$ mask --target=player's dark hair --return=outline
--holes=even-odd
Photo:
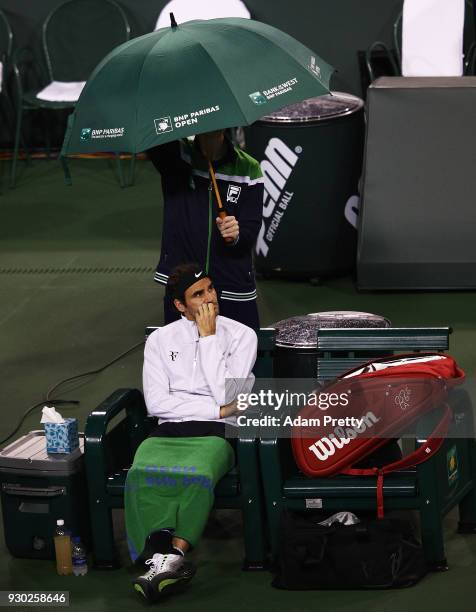
[[[176,299],[185,305],[185,292],[190,286],[202,278],[208,277],[196,263],[183,263],[185,264],[180,264],[173,268],[169,276],[166,288],[166,292],[172,301]]]

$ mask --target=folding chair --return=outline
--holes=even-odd
[[[11,56],[13,47],[13,33],[8,20],[4,12],[0,9],[0,104],[3,121],[3,125],[8,126],[11,124],[11,102],[7,88],[7,83],[10,67]]]
[[[13,33],[8,20],[4,12],[0,9],[0,88],[0,92],[4,94],[5,88],[5,77],[8,73],[8,69],[11,58],[13,47]]]
[[[377,78],[381,76],[402,76],[402,32],[403,12],[401,11],[398,15],[393,25],[393,49],[390,49],[383,41],[376,41],[369,46],[365,53],[365,61],[369,78],[371,83]],[[464,66],[464,76],[474,75],[476,62],[476,42],[472,42],[465,53]],[[476,11],[472,0],[465,0],[466,14],[466,20],[470,13]],[[385,73],[378,67],[382,65],[382,57],[385,61],[386,65],[388,69]]]
[[[11,187],[15,187],[18,155],[24,114],[31,111],[62,111],[73,109],[83,87],[91,72],[107,53],[130,38],[130,27],[125,14],[121,7],[113,0],[68,0],[51,11],[42,25],[42,42],[44,57],[44,64],[36,65],[32,54],[24,51],[19,52],[14,70],[15,74],[16,102],[16,128],[10,180]],[[32,77],[25,73],[26,61],[37,74],[32,87],[26,81]],[[46,138],[48,154],[50,149],[49,129]]]

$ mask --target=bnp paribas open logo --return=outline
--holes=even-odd
[[[267,103],[267,100],[265,96],[259,91],[249,94],[249,96],[254,103],[258,105],[262,105]]]
[[[83,128],[82,130],[81,128],[80,139],[84,141],[91,139],[92,132],[92,128]]]
[[[167,116],[168,117],[163,117],[158,119],[154,119],[155,128],[157,135],[161,135],[161,134],[173,131],[173,127],[171,117]]]

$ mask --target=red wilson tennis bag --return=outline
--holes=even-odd
[[[465,374],[448,355],[415,353],[377,359],[347,372],[315,393],[315,401],[311,402],[300,411],[292,431],[292,448],[297,465],[302,472],[311,477],[331,476],[340,473],[355,475],[377,475],[378,516],[383,516],[383,474],[414,466],[426,460],[439,449],[447,432],[452,416],[451,409],[445,403],[450,388],[464,381]],[[352,469],[353,465],[367,457],[392,438],[397,438],[413,423],[422,416],[442,405],[446,406],[438,423],[424,444],[414,452],[400,460],[380,468],[362,469]]]

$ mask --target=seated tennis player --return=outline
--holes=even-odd
[[[166,288],[182,318],[154,331],[146,341],[143,371],[143,386],[148,415],[158,417],[158,426],[138,448],[131,468],[128,473],[125,491],[125,514],[129,551],[134,562],[144,564],[148,571],[133,581],[135,590],[149,600],[154,600],[194,577],[195,569],[186,559],[187,553],[199,540],[213,505],[215,484],[235,465],[232,445],[225,438],[225,426],[235,424],[237,394],[250,390],[255,379],[251,372],[256,359],[257,337],[254,331],[243,324],[219,315],[217,295],[210,277],[192,263],[176,267],[171,273]]]

